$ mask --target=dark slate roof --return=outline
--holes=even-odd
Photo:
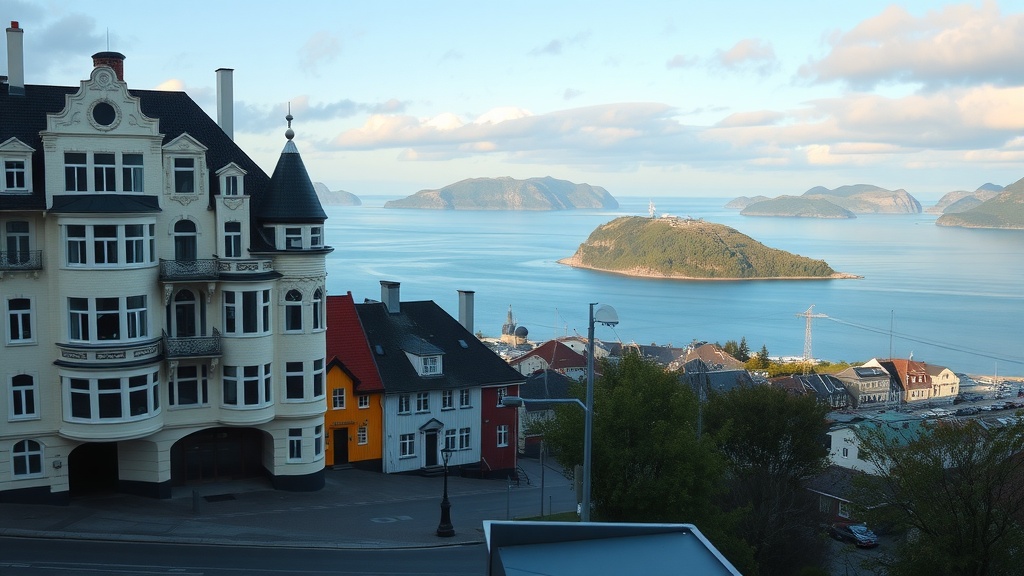
[[[699,389],[702,385],[707,393],[712,391],[722,393],[741,387],[751,387],[756,385],[747,370],[723,369],[715,369],[702,359],[695,358],[684,364],[684,372],[679,378],[691,387],[695,394]]]
[[[327,315],[327,356],[329,365],[335,362],[352,377],[357,391],[365,393],[382,391],[384,386],[356,310],[352,294],[349,292],[344,295],[327,297],[326,311]]]
[[[168,143],[186,132],[207,147],[206,157],[210,179],[207,186],[211,196],[219,193],[219,180],[214,172],[233,161],[247,172],[245,179],[245,192],[257,202],[268,186],[269,179],[263,170],[233,141],[210,116],[184,92],[129,89],[129,93],[140,99],[142,114],[159,121],[160,132],[164,135],[163,144]],[[45,170],[40,132],[46,129],[46,115],[58,113],[64,109],[66,96],[76,94],[80,87],[25,85],[25,96],[13,96],[8,93],[8,85],[0,83],[0,143],[14,136],[35,150],[32,158],[34,191],[29,195],[5,195],[0,198],[0,210],[45,209]]]
[[[539,371],[528,377],[520,387],[520,397],[528,399],[544,399],[557,398],[561,399],[570,398],[569,388],[572,381],[560,373],[552,370]],[[540,402],[532,402],[524,404],[528,412],[541,411],[552,409],[556,404]]]
[[[383,302],[369,302],[355,305],[362,326],[387,393],[500,385],[519,383],[525,378],[492,351],[433,301],[400,302],[400,313],[390,314]],[[442,375],[421,377],[405,354],[411,338],[421,347],[425,342],[442,353]]]
[[[327,218],[295,145],[290,139],[286,144],[272,175],[265,195],[257,203],[254,213],[259,223],[323,223]]]
[[[119,194],[69,194],[67,195],[54,195],[51,212],[58,213],[87,213],[91,214],[112,213],[153,213],[160,212],[158,196]]]

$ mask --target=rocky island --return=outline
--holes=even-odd
[[[355,195],[343,190],[331,191],[323,182],[314,182],[313,185],[318,199],[323,206],[361,206],[361,200]]]
[[[973,208],[994,197],[1005,188],[1001,186],[990,183],[987,183],[972,192],[964,191],[955,191],[944,194],[936,204],[924,210],[929,213],[953,213],[964,212]]]
[[[825,218],[851,218],[858,214],[902,214],[923,212],[920,202],[904,190],[887,190],[874,185],[858,184],[829,189],[819,186],[810,189],[800,196],[780,196],[776,198],[757,201],[744,197],[738,198],[726,204],[727,208],[742,207],[741,215],[752,216],[771,216]]]
[[[463,180],[436,190],[422,190],[411,196],[386,202],[383,208],[406,208],[448,210],[517,210],[528,211],[590,209],[612,209],[618,207],[618,202],[602,187],[574,183],[549,177],[519,180],[508,177],[495,178],[476,178]]]
[[[634,216],[618,218],[595,229],[572,257],[558,261],[566,265],[633,276],[693,280],[817,279],[858,278],[854,275],[835,272],[827,263],[766,246],[728,226],[699,220],[670,217],[652,218]]]
[[[1002,189],[993,197],[965,211],[959,212],[952,212],[948,210],[936,220],[936,225],[972,228],[1024,229],[1024,178]]]

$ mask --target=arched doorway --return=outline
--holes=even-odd
[[[71,497],[83,496],[100,493],[115,492],[118,488],[118,461],[117,442],[107,443],[88,443],[80,445],[71,451],[68,458],[69,489]]]
[[[213,428],[193,433],[177,441],[171,448],[171,461],[172,485],[176,486],[228,480],[267,475],[262,463],[262,456],[264,433],[260,430],[248,428]]]

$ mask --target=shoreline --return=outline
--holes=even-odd
[[[632,270],[627,271],[606,269],[580,264],[575,256],[555,260],[556,263],[576,268],[602,272],[637,278],[662,279],[702,282],[724,282],[747,281],[828,280],[855,279],[863,279],[863,276],[847,273],[837,272],[829,276],[795,276],[773,277],[721,278],[697,277],[678,275],[672,275],[650,271]]]

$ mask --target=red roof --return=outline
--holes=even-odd
[[[515,366],[532,356],[538,356],[546,360],[550,369],[557,370],[562,370],[570,368],[586,368],[586,357],[576,352],[565,344],[554,340],[551,340],[521,356],[511,361],[510,365]]]
[[[328,296],[326,305],[327,319],[327,354],[328,364],[336,362],[356,380],[356,390],[363,392],[383,391],[384,387],[358,315],[351,292],[344,295]]]

